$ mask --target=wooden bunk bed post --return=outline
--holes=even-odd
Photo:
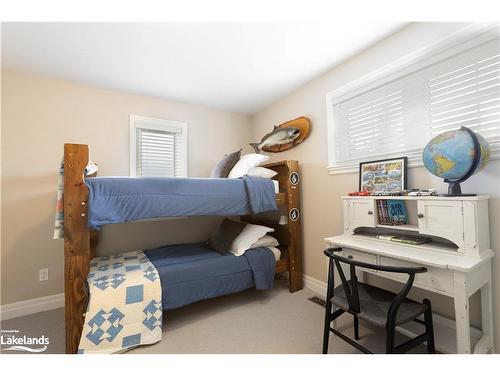
[[[91,236],[87,222],[88,210],[87,206],[88,198],[88,189],[84,182],[84,174],[89,158],[88,145],[72,144],[64,144],[64,243],[65,265],[64,287],[65,291],[65,347],[66,353],[77,353],[79,342],[84,322],[84,316],[88,298],[86,291],[86,280],[89,270],[92,253],[91,246]],[[96,244],[94,234],[92,244]]]
[[[285,224],[281,224],[269,222],[268,219],[259,217],[259,215],[248,215],[242,217],[243,221],[274,227],[275,231],[272,235],[276,237],[280,243],[279,247],[282,252],[282,259],[276,263],[276,273],[288,272],[289,280],[289,292],[295,292],[303,289],[302,244],[302,218],[300,198],[301,182],[298,161],[292,160],[286,160],[268,164],[262,166],[273,170],[279,173],[273,178],[279,182],[279,189],[280,193],[277,196],[277,203],[280,210],[285,209],[289,221]]]
[[[287,175],[286,189],[287,193],[288,221],[290,241],[288,248],[289,255],[289,276],[290,280],[289,287],[290,292],[294,292],[303,289],[302,270],[302,231],[300,201],[300,187],[301,183],[300,178],[298,161],[292,160],[287,160],[286,164],[288,171]]]

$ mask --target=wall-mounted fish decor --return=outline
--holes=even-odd
[[[275,126],[272,132],[265,135],[262,139],[260,143],[250,143],[250,144],[258,154],[260,151],[273,152],[272,150],[276,147],[285,145],[294,141],[300,134],[300,130],[294,127],[284,128],[280,128],[277,126]]]
[[[275,153],[284,151],[289,149],[300,143],[308,136],[310,127],[310,120],[305,117],[300,117],[298,118],[274,127],[273,131],[265,135],[259,143],[249,143],[254,149],[256,153],[260,153],[261,151]]]

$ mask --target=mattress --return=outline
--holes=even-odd
[[[144,177],[138,178],[116,177],[99,177],[87,179],[86,183],[89,189],[89,226],[93,229],[99,229],[104,224],[128,222],[146,219],[166,217],[193,216],[235,216],[253,214],[276,210],[275,185],[271,179],[245,176],[239,179],[199,178],[176,178]]]
[[[162,307],[167,310],[181,307],[201,300],[238,292],[254,287],[258,289],[269,289],[273,287],[275,266],[276,262],[274,252],[266,248],[248,249],[243,256],[237,257],[230,253],[222,255],[210,249],[203,244],[185,244],[181,245],[174,245],[143,251],[157,270],[160,277],[162,289]]]

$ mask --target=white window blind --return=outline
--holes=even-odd
[[[166,120],[142,117],[138,116],[131,116],[131,175],[136,176],[181,177],[186,177],[186,124]]]
[[[336,98],[329,98],[327,105],[331,114],[328,126],[331,126],[329,145],[334,148],[330,152],[330,168],[348,169],[358,165],[359,161],[389,158],[393,156],[408,156],[410,164],[421,164],[422,150],[429,140],[440,133],[466,126],[481,134],[490,144],[493,158],[500,158],[500,62],[499,41],[497,36],[486,41],[482,40],[471,47],[426,66],[416,65],[414,69],[406,69],[403,75],[381,85],[373,84],[365,91],[357,89],[355,93],[348,93]]]

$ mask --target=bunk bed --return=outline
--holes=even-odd
[[[152,217],[200,215],[199,211],[192,210],[186,200],[183,205],[160,207],[160,211],[148,211],[147,217],[140,211],[134,211],[134,207],[143,203],[131,201],[118,201],[107,207],[104,212],[113,211],[114,215],[100,216],[93,211],[107,203],[97,199],[107,194],[96,194],[96,190],[104,187],[96,180],[92,182],[92,175],[85,180],[84,172],[89,160],[89,149],[87,145],[79,144],[64,144],[64,200],[65,310],[66,353],[76,353],[82,330],[88,298],[87,276],[90,268],[90,263],[96,254],[100,226],[109,223],[131,221]],[[241,221],[272,227],[275,231],[271,234],[280,242],[281,257],[275,264],[275,273],[288,273],[289,289],[291,293],[302,289],[301,221],[300,208],[300,179],[297,161],[286,160],[264,166],[279,173],[274,178],[279,183],[279,192],[275,194],[276,205],[281,212],[286,212],[288,217],[287,223],[281,223],[252,213],[266,210],[266,207],[249,207],[261,201],[238,203],[234,210],[238,190],[246,189],[246,184],[251,183],[240,180],[212,181],[204,178],[203,184],[214,185],[221,184],[213,189],[227,189],[235,194],[233,202],[229,204],[232,209],[222,208],[220,202],[213,206],[207,206],[201,214],[226,216],[233,215],[237,212],[241,214]],[[191,302],[182,298],[182,289],[178,289],[179,298],[175,301],[167,300],[162,308],[173,308]],[[187,255],[190,251],[193,256],[207,256],[199,246],[190,245],[173,250],[183,250]],[[188,197],[196,197],[196,186],[181,185],[191,179],[184,179],[178,187]],[[113,182],[107,182],[107,186],[112,186],[117,189],[126,189],[131,179],[118,179],[114,178]],[[159,264],[165,260],[165,256],[155,256],[161,253],[150,250],[148,256]],[[240,285],[241,290],[248,288],[248,281]],[[136,184],[131,189],[147,189]],[[120,211],[123,204],[128,205],[126,210]],[[162,180],[158,179],[155,183],[162,184]],[[204,186],[203,191],[211,191]]]

